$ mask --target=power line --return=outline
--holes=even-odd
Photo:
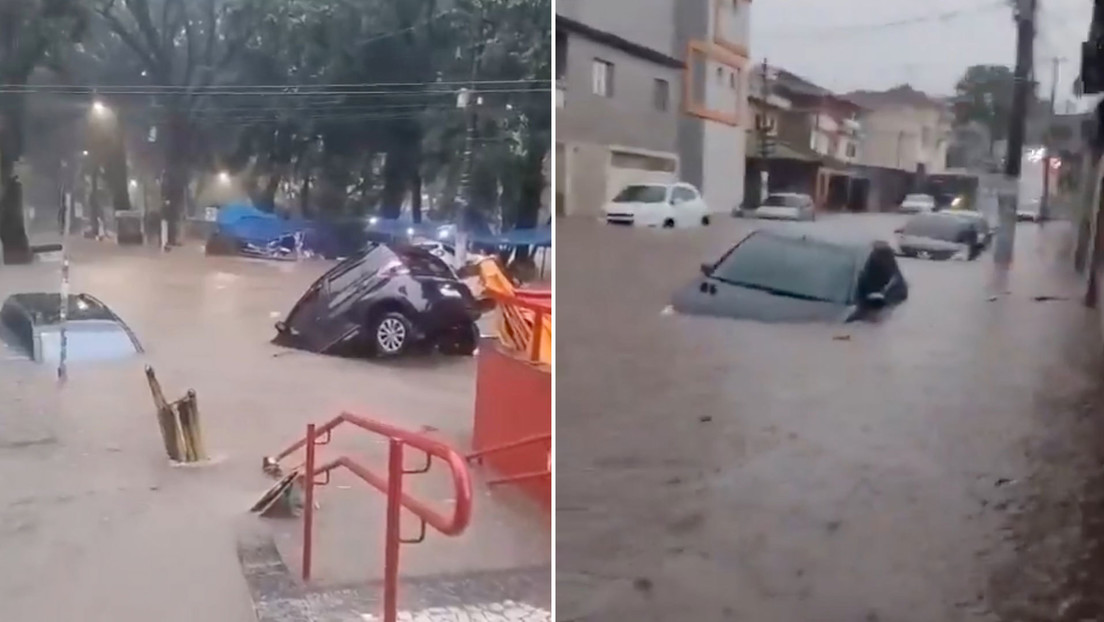
[[[463,88],[412,90],[313,90],[273,91],[228,90],[211,92],[185,91],[176,92],[151,89],[96,89],[89,87],[62,89],[41,89],[37,87],[8,86],[0,88],[0,94],[27,94],[101,96],[111,95],[122,96],[162,96],[177,95],[228,96],[295,97],[328,96],[401,95],[456,95],[463,91]],[[552,92],[549,82],[547,86],[537,86],[518,88],[502,88],[478,89],[477,93]]]
[[[971,7],[930,13],[876,23],[856,24],[844,25],[804,31],[769,35],[773,39],[808,37],[818,37],[838,35],[852,35],[863,32],[906,27],[933,22],[947,22],[971,15],[1007,8],[1007,0],[993,0]]]
[[[144,84],[122,85],[66,84],[20,85],[0,86],[0,91],[9,92],[52,92],[61,91],[65,94],[74,93],[95,95],[128,94],[133,92],[170,94],[179,92],[193,94],[221,93],[227,91],[259,91],[264,94],[299,93],[314,93],[319,90],[328,92],[361,91],[365,89],[435,87],[466,87],[470,84],[499,86],[506,85],[551,85],[551,80],[533,79],[509,79],[511,80],[443,81],[356,83],[231,85],[216,85],[200,86]]]

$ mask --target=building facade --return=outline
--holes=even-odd
[[[946,170],[947,154],[951,137],[952,117],[946,104],[906,85],[885,91],[855,91],[846,96],[865,109],[862,119],[863,131],[860,149],[861,155],[860,162],[865,166],[899,170],[920,175],[941,173]]]
[[[631,6],[632,19],[626,19],[626,3],[619,0],[559,0],[556,5],[557,69],[556,203],[559,214],[597,215],[601,205],[628,183],[685,180],[698,186],[714,211],[729,211],[742,195],[746,118],[747,46],[750,0],[635,0]]]

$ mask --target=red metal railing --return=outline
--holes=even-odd
[[[401,544],[422,542],[425,537],[427,524],[445,535],[456,536],[463,532],[470,522],[472,507],[472,485],[465,459],[449,446],[423,435],[348,413],[344,413],[322,425],[308,424],[305,437],[270,460],[276,463],[305,446],[305,459],[302,478],[305,494],[302,573],[304,582],[310,581],[313,545],[314,487],[327,484],[332,470],[343,467],[387,496],[385,538],[383,622],[396,622],[399,550]],[[389,439],[388,476],[383,477],[346,456],[338,457],[319,466],[316,462],[316,446],[330,442],[332,430],[344,422]],[[450,517],[436,511],[426,504],[403,493],[403,475],[429,472],[434,456],[449,464],[455,492],[455,503]],[[403,539],[400,532],[401,508],[405,508],[420,518],[420,530],[417,539]],[[421,469],[407,470],[404,465],[404,449],[407,445],[425,453],[426,464]],[[322,482],[315,479],[320,475],[326,476]]]
[[[474,452],[465,457],[468,462],[482,463],[484,457],[509,450],[538,443],[551,443],[552,433],[531,436]],[[551,448],[549,448],[547,466],[546,470],[520,473],[487,481],[487,485],[494,485],[551,477],[552,467]]]

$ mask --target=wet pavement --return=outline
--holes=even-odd
[[[142,358],[109,363],[72,365],[68,383],[59,391],[53,368],[17,360],[0,360],[0,472],[6,475],[0,498],[0,619],[141,622],[247,621],[257,619],[237,550],[242,535],[262,531],[282,557],[293,584],[299,567],[300,521],[259,520],[246,512],[272,482],[261,473],[261,460],[301,437],[306,422],[323,422],[347,410],[439,436],[462,451],[468,447],[474,401],[474,359],[438,356],[391,361],[341,359],[288,350],[270,344],[273,323],[328,266],[327,262],[279,263],[202,255],[198,248],[185,247],[166,254],[81,240],[75,243],[73,290],[95,294],[130,324],[148,353]],[[464,536],[449,539],[431,532],[425,543],[401,548],[403,579],[468,576],[469,592],[452,593],[450,603],[493,606],[525,600],[503,576],[541,569],[549,586],[550,538],[544,516],[505,492],[491,494],[483,482],[487,474],[475,470],[475,518]],[[330,588],[360,586],[360,600],[369,602],[382,571],[383,496],[341,474],[318,492],[313,595]],[[169,399],[179,398],[188,387],[197,390],[205,440],[213,461],[195,468],[173,467],[166,460],[142,366],[153,365]],[[59,264],[0,267],[0,298],[13,291],[57,290]],[[339,431],[319,457],[345,451],[376,470],[386,465],[386,444],[369,436]],[[404,479],[407,491],[447,511],[454,495],[439,464],[430,474]],[[404,535],[417,534],[417,520],[404,520]],[[524,603],[549,615],[546,602]]]
[[[976,262],[900,261],[911,287],[910,300],[880,324],[772,325],[661,314],[675,288],[693,279],[701,262],[715,259],[753,226],[788,226],[725,219],[706,229],[666,231],[612,228],[588,220],[558,220],[557,467],[557,620],[950,621],[1101,620],[1104,573],[1098,572],[1104,499],[1099,458],[1103,447],[1099,320],[1078,304],[1081,285],[1068,274],[1069,231],[1062,223],[1019,226],[1016,261],[1004,287],[995,278],[989,253]],[[902,221],[894,215],[822,218],[814,228],[860,231],[886,239]]]

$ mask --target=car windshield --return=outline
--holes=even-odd
[[[916,217],[908,221],[900,232],[905,235],[948,241],[957,241],[958,237],[969,224],[962,218],[954,216],[934,215]]]
[[[731,250],[714,268],[710,276],[726,283],[770,291],[782,295],[847,304],[851,299],[856,269],[856,255],[853,250],[823,242],[760,233],[751,235]]]
[[[666,200],[667,190],[666,186],[652,185],[631,185],[624,188],[613,200],[614,203],[661,203]]]
[[[453,278],[452,270],[441,260],[424,249],[412,249],[397,251],[397,256],[413,275],[443,278]]]
[[[795,195],[772,194],[767,197],[763,204],[765,206],[794,207],[800,207],[803,203],[802,197]]]
[[[934,198],[929,195],[917,194],[907,195],[904,202],[917,203],[934,203]]]

